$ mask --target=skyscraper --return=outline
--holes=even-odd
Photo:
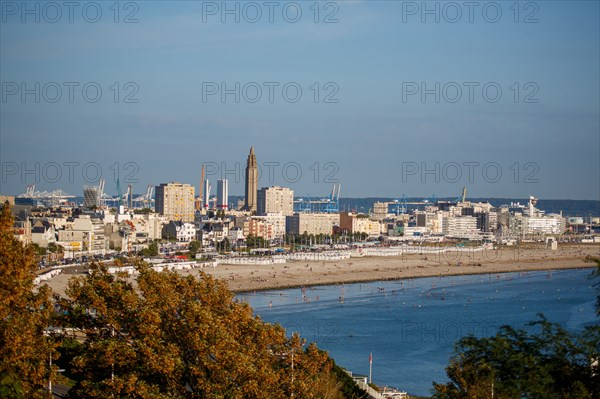
[[[204,179],[203,196],[203,203],[202,205],[206,211],[209,209],[209,201],[211,188],[212,188],[210,183],[208,179]]]
[[[259,190],[257,196],[257,215],[266,215],[270,213],[280,213],[285,216],[293,215],[293,190],[283,187],[274,186],[272,187],[264,187]]]
[[[216,204],[217,209],[228,210],[228,179],[221,179],[217,181],[217,206]]]
[[[245,193],[245,205],[243,209],[252,212],[256,212],[257,208],[258,175],[258,170],[256,158],[253,147],[251,147],[249,157],[248,155],[246,170]]]
[[[155,187],[155,210],[162,216],[166,216],[168,220],[190,222],[194,222],[194,187],[188,184],[174,183],[164,183]]]

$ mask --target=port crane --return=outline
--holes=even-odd
[[[153,206],[154,199],[153,198],[154,191],[154,187],[151,183],[147,187],[146,193],[135,198],[133,198],[132,203],[133,203],[133,207],[138,208],[152,208]]]
[[[339,212],[339,201],[341,188],[341,184],[339,183],[333,185],[330,196],[326,198],[314,199],[309,196],[305,198],[299,198],[294,201],[294,209],[298,212],[314,212],[335,213]]]
[[[68,202],[70,198],[75,198],[75,196],[68,194],[62,190],[44,191],[35,191],[35,184],[31,184],[26,186],[26,192],[17,196],[17,198],[25,198],[34,200],[39,202],[46,206],[55,206],[66,203]]]

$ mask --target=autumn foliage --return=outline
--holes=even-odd
[[[288,337],[281,326],[266,323],[256,316],[248,305],[237,301],[224,283],[203,274],[199,277],[185,276],[172,272],[156,272],[140,261],[134,262],[137,272],[136,278],[125,274],[110,274],[103,265],[92,265],[88,274],[71,280],[64,297],[55,296],[52,303],[48,286],[34,288],[35,267],[32,250],[21,245],[12,235],[12,220],[9,209],[5,205],[0,221],[0,283],[2,299],[0,307],[0,349],[1,353],[0,398],[29,398],[50,397],[47,388],[49,378],[56,379],[56,361],[61,365],[73,384],[67,395],[71,398],[137,398],[142,399],[175,398],[250,398],[279,399],[296,398],[335,399],[348,397],[348,383],[339,378],[339,371],[326,353],[296,335]],[[54,346],[59,345],[63,357],[59,359]],[[49,366],[50,355],[55,362],[55,366]],[[48,336],[48,331],[54,331],[55,337]]]
[[[52,340],[44,334],[44,330],[48,327],[52,308],[47,285],[34,290],[35,266],[33,249],[22,245],[14,236],[12,231],[13,221],[9,206],[5,203],[0,210],[0,386],[0,397],[7,398],[48,398],[47,384],[50,374],[50,356],[56,356]]]
[[[67,291],[70,300],[62,299],[61,304],[67,315],[65,323],[85,333],[84,349],[73,361],[76,373],[81,377],[80,381],[71,391],[71,396],[78,398],[105,398],[113,394],[119,397],[146,398],[313,398],[338,398],[339,387],[331,372],[332,364],[327,355],[310,344],[306,349],[300,337],[287,337],[282,327],[265,323],[253,314],[250,306],[236,301],[223,283],[205,275],[199,278],[180,275],[174,272],[155,272],[140,262],[137,266],[139,273],[135,286],[126,275],[110,275],[102,266],[94,265],[88,277],[72,280]]]

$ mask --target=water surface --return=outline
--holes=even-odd
[[[359,374],[367,375],[369,371],[369,353],[373,353],[373,381],[379,385],[395,386],[416,395],[430,395],[433,380],[442,382],[447,380],[445,370],[455,342],[464,335],[493,336],[501,325],[525,328],[527,323],[537,318],[537,313],[543,313],[550,321],[558,322],[571,331],[578,331],[586,325],[597,322],[594,310],[596,292],[590,279],[591,269],[420,278],[416,279],[290,289],[239,294],[238,298],[249,303],[264,320],[281,324],[290,332],[297,331],[309,341],[317,342],[319,347],[328,351],[338,364]]]

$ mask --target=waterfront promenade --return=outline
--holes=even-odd
[[[600,244],[571,244],[560,246],[555,252],[542,246],[524,247],[500,247],[496,250],[450,251],[444,252],[428,250],[418,253],[384,256],[364,256],[322,261],[288,259],[285,263],[243,264],[220,264],[216,267],[208,267],[177,271],[180,273],[197,275],[202,271],[215,277],[226,281],[230,289],[237,292],[291,287],[411,278],[450,275],[494,273],[590,267],[594,267],[595,263],[585,262],[584,257],[600,257]],[[63,293],[69,278],[74,274],[63,273],[52,278],[47,282],[54,291]]]
[[[226,280],[230,289],[237,292],[277,288],[372,281],[447,275],[476,274],[589,267],[594,267],[595,263],[585,262],[584,257],[600,257],[600,244],[587,244],[585,245],[562,245],[555,251],[539,247],[526,248],[502,247],[498,250],[426,253],[420,253],[385,256],[367,256],[331,261],[289,261],[284,264],[272,265],[221,265],[213,269],[203,269],[206,273],[220,279]],[[195,270],[189,273],[199,273]]]

